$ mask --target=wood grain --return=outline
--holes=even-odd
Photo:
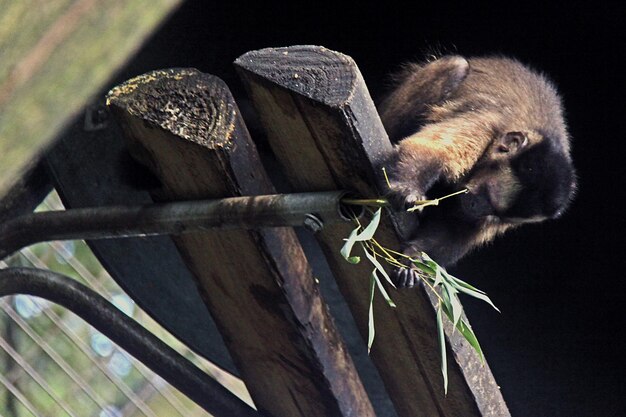
[[[372,416],[373,412],[347,351],[319,294],[318,286],[292,228],[273,228],[255,231],[211,231],[175,237],[174,241],[197,281],[199,289],[259,410],[273,416]],[[222,197],[240,195],[272,194],[275,190],[268,179],[231,95],[221,80],[194,70],[179,69],[153,72],[129,81],[109,93],[109,105],[120,122],[136,156],[156,173],[163,185],[158,197],[169,200]]]
[[[296,191],[346,189],[368,198],[380,195],[383,183],[381,167],[392,148],[358,68],[348,56],[321,47],[295,46],[286,48],[271,48],[250,52],[237,59],[235,63],[266,130],[271,147]],[[371,354],[399,416],[457,417],[480,416],[504,417],[510,415],[487,364],[482,364],[469,345],[458,334],[447,329],[448,346],[452,354],[449,360],[449,389],[446,397],[443,391],[435,320],[436,301],[430,299],[423,287],[412,291],[389,290],[398,307],[392,310],[379,296],[375,303],[376,338]],[[351,309],[356,322],[365,340],[368,332],[368,283],[372,268],[364,262],[358,265],[349,264],[339,255],[343,239],[349,235],[351,226],[338,225],[317,235],[338,284]],[[387,247],[400,249],[400,236],[411,228],[410,219],[398,221],[385,216],[376,238]]]

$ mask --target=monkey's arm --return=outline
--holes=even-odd
[[[395,77],[398,84],[391,94],[380,104],[379,108],[382,121],[392,142],[396,142],[416,132],[433,105],[441,103],[454,93],[466,77],[469,71],[469,64],[465,58],[458,56],[446,56],[423,65],[410,64],[399,74]]]
[[[435,182],[441,179],[451,183],[457,181],[473,167],[484,152],[491,140],[492,133],[485,125],[476,122],[480,117],[469,119],[461,116],[441,122],[429,124],[416,133],[404,139],[396,146],[394,155],[387,168],[390,174],[390,197],[395,203],[411,205],[414,201],[422,199]]]

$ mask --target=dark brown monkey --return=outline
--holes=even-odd
[[[544,76],[509,58],[493,57],[465,59],[459,56],[446,56],[423,65],[411,64],[399,75],[397,86],[379,107],[382,120],[391,140],[397,144],[392,160],[387,164],[391,182],[390,197],[396,206],[408,206],[438,188],[440,192],[468,189],[470,193],[444,201],[439,207],[424,210],[418,230],[405,249],[406,254],[417,257],[423,250],[442,265],[451,265],[473,248],[491,240],[497,235],[516,225],[558,217],[568,206],[576,186],[576,178],[570,154],[570,141],[563,115],[561,100],[554,87]],[[399,270],[397,276],[398,286],[413,286],[418,278],[415,271]]]

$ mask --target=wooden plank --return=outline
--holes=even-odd
[[[43,3],[37,0],[6,0],[0,2],[0,107],[0,197],[4,195],[21,174],[34,164],[39,154],[86,102],[137,49],[158,24],[179,4],[181,0],[48,0]]]
[[[151,237],[88,241],[89,246],[110,275],[135,301],[143,309],[160,324],[195,351],[220,367],[236,375],[237,371],[217,329],[198,292],[194,278],[186,267],[169,235]],[[46,166],[65,207],[70,208],[95,207],[117,205],[138,205],[151,204],[153,200],[147,191],[136,189],[128,177],[136,173],[132,171],[133,165],[122,162],[130,159],[121,129],[112,119],[103,102],[89,107],[84,118],[78,118],[64,133],[45,156]],[[99,128],[93,128],[84,122],[93,114],[100,114]]]
[[[360,72],[350,57],[320,47],[300,46],[285,48],[270,48],[243,54],[235,63],[268,134],[271,147],[296,191],[346,189],[367,197],[380,195],[382,180],[381,164],[392,149]],[[451,354],[448,395],[444,396],[436,331],[435,303],[421,287],[413,291],[392,291],[391,296],[399,307],[392,309],[378,296],[375,306],[376,339],[371,354],[399,416],[443,416],[447,417],[490,416],[504,417],[510,415],[488,366],[482,364],[465,340],[448,328],[446,332]],[[352,226],[339,226],[323,230],[317,236],[363,337],[367,338],[368,298],[368,279],[372,268],[365,263],[357,265],[348,264],[340,255],[340,249]],[[400,248],[399,234],[387,216],[379,230],[378,240],[391,248]]]
[[[373,412],[347,351],[319,294],[317,285],[294,233],[289,227],[253,231],[212,231],[175,237],[178,248],[197,281],[201,293],[259,410],[273,416],[372,416]],[[156,173],[163,185],[159,197],[170,200],[265,194],[274,192],[228,88],[217,78],[192,70],[180,69],[153,72],[129,81],[109,93],[109,104],[120,123],[136,155]]]

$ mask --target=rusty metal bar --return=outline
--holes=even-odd
[[[16,294],[27,294],[47,299],[72,311],[112,340],[207,411],[216,416],[260,417],[258,413],[190,362],[92,290],[72,279],[51,271],[29,268],[9,268],[0,270],[0,297]]]
[[[139,206],[118,206],[87,208],[32,213],[14,218],[0,225],[0,260],[26,246],[39,242],[54,240],[98,239],[167,234],[179,234],[216,228],[221,229],[251,229],[265,227],[304,226],[314,231],[321,230],[324,224],[348,220],[341,206],[341,199],[345,192],[339,191],[326,192],[251,196],[198,201],[177,202]]]

